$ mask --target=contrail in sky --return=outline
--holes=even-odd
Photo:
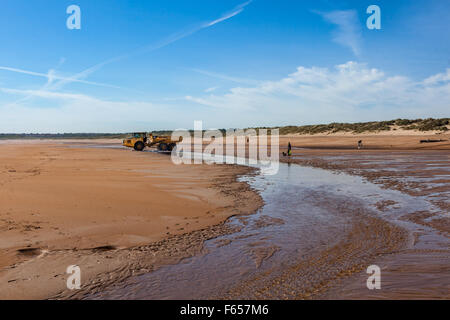
[[[21,69],[8,67],[4,66],[0,66],[0,70],[3,70],[18,73],[35,76],[44,77],[48,79],[50,81],[56,80],[67,81],[76,82],[93,85],[100,86],[115,88],[119,88],[119,87],[112,85],[88,81],[76,79],[72,77],[68,78],[55,75],[54,72],[44,73],[35,72]]]
[[[157,50],[177,41],[182,39],[199,31],[207,28],[219,23],[227,20],[237,15],[243,11],[246,6],[250,4],[253,0],[250,0],[239,5],[229,12],[225,13],[219,18],[196,27],[189,30],[173,34],[161,42],[155,45],[145,47],[135,52],[115,57],[95,65],[73,76],[57,82],[52,87],[52,89],[58,88],[64,85],[73,81],[81,81],[78,79],[86,77],[100,69],[104,66],[132,56]]]
[[[227,20],[241,13],[247,5],[248,5],[253,1],[251,0],[237,6],[217,19],[201,24],[193,28],[176,33],[171,35],[159,43],[151,46],[144,47],[134,52],[111,58],[82,71],[69,77],[64,77],[56,75],[53,69],[47,73],[43,73],[4,66],[0,66],[0,70],[13,72],[47,78],[47,82],[42,89],[49,90],[55,90],[59,89],[65,85],[74,82],[98,86],[120,89],[120,87],[112,85],[106,84],[83,80],[82,79],[99,70],[105,66],[112,63],[137,55],[154,51],[187,37],[197,32],[210,27]],[[28,96],[13,103],[15,104],[20,101],[28,100],[29,96]]]

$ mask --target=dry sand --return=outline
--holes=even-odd
[[[165,259],[172,262],[201,250],[202,241],[228,230],[219,227],[230,215],[252,213],[262,205],[259,195],[250,189],[247,184],[236,181],[236,176],[250,172],[250,168],[221,165],[193,165],[189,167],[173,165],[168,156],[154,153],[140,153],[129,150],[79,147],[88,142],[76,141],[2,141],[0,145],[0,204],[0,299],[37,299],[48,298],[63,291],[66,286],[66,268],[70,265],[79,265],[82,269],[83,282],[91,282],[102,273],[119,270],[108,277],[122,277],[142,268],[138,259],[150,251],[152,259],[146,263],[146,268],[152,268]],[[95,144],[113,143],[117,145],[117,141],[94,141]]]

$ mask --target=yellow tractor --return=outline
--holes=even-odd
[[[181,137],[178,141],[172,140],[170,136],[156,136],[151,133],[141,132],[133,133],[132,132],[131,136],[123,140],[123,146],[133,148],[137,151],[143,151],[145,147],[156,147],[160,151],[171,151],[175,148],[176,144],[182,140]]]

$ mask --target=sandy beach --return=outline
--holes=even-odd
[[[149,274],[165,265],[176,265],[184,258],[200,255],[205,249],[205,241],[236,233],[244,227],[226,223],[231,216],[240,216],[245,227],[247,215],[256,212],[264,206],[262,194],[237,177],[254,175],[255,169],[233,165],[174,165],[168,155],[145,152],[141,153],[122,148],[119,140],[39,140],[31,141],[12,140],[0,142],[0,233],[0,299],[76,299],[90,297],[132,277]],[[377,257],[389,256],[404,250],[411,238],[420,236],[378,217],[354,200],[330,195],[318,190],[306,198],[322,210],[332,213],[341,226],[330,224],[329,238],[335,233],[335,239],[317,238],[321,245],[317,252],[282,269],[271,265],[272,270],[263,268],[278,250],[277,246],[253,242],[250,253],[256,262],[257,275],[216,294],[216,298],[287,298],[294,299],[354,297],[342,288],[361,290],[353,287],[357,278],[363,276],[364,266]],[[433,197],[437,191],[445,198],[429,198],[432,203],[448,214],[449,203],[445,199],[450,185],[448,177],[438,180],[439,188],[431,188],[419,179],[414,187],[401,180],[405,177],[427,179],[429,183],[437,183],[432,179],[448,173],[449,135],[438,135],[443,141],[435,143],[419,143],[423,139],[435,139],[437,135],[433,133],[401,135],[359,135],[281,136],[280,151],[284,151],[289,141],[293,147],[293,157],[280,157],[283,163],[324,169],[361,177],[372,183],[413,196]],[[436,212],[424,212],[406,216],[401,218],[430,228],[445,238],[449,237],[449,217]],[[79,291],[66,290],[66,268],[70,265],[82,266],[84,287]],[[282,219],[268,218],[264,215],[256,221],[256,229],[285,223]],[[386,170],[386,162],[405,157],[415,162],[406,168],[395,162],[390,163],[390,168],[399,167],[395,174]],[[396,205],[395,201],[381,201],[374,206],[380,212],[388,212]],[[421,298],[440,298],[442,294],[438,289]],[[224,239],[216,247],[226,246],[233,241]],[[363,149],[357,150],[357,140],[363,140]],[[438,270],[447,261],[438,258]],[[429,164],[437,166],[436,171],[428,171]],[[337,288],[333,283],[337,279],[342,280]],[[323,199],[328,199],[333,205],[327,206]],[[309,280],[295,284],[299,278]],[[402,297],[393,293],[389,298]],[[415,188],[421,183],[423,190]],[[313,276],[315,270],[321,274]]]
[[[323,150],[331,149],[334,150],[352,150],[357,151],[357,144],[360,139],[363,145],[362,150],[450,150],[450,133],[446,133],[431,131],[426,132],[406,130],[391,131],[372,133],[369,132],[361,134],[349,133],[338,133],[310,135],[285,135],[280,137],[280,145],[285,147],[289,141],[297,148],[303,148]],[[421,143],[421,140],[442,140],[441,142],[427,143]]]
[[[86,282],[103,272],[119,269],[134,262],[133,258],[139,255],[126,249],[150,244],[166,239],[172,239],[170,249],[160,246],[155,251],[165,251],[159,258],[153,259],[151,265],[157,265],[157,259],[175,261],[201,249],[202,240],[226,231],[219,229],[207,229],[220,224],[231,215],[252,213],[262,205],[260,197],[245,184],[236,181],[236,176],[251,173],[247,167],[208,165],[186,167],[174,165],[166,155],[152,154],[150,158],[143,154],[126,150],[83,148],[84,141],[2,141],[0,145],[0,183],[1,187],[0,198],[1,207],[0,218],[0,299],[39,299],[48,298],[66,289],[66,268],[70,265],[83,265],[83,277]],[[184,246],[178,243],[184,238],[178,236],[197,230],[204,230],[195,236],[197,241],[190,241]],[[94,144],[104,145],[110,143],[121,146],[119,141],[95,141]],[[124,275],[134,269],[128,266]]]

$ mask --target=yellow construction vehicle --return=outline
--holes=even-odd
[[[160,151],[171,151],[175,148],[176,144],[182,140],[181,137],[178,141],[172,140],[170,136],[156,136],[151,133],[141,132],[133,133],[132,132],[131,136],[123,140],[123,146],[133,148],[137,151],[143,151],[145,147],[156,147]]]

